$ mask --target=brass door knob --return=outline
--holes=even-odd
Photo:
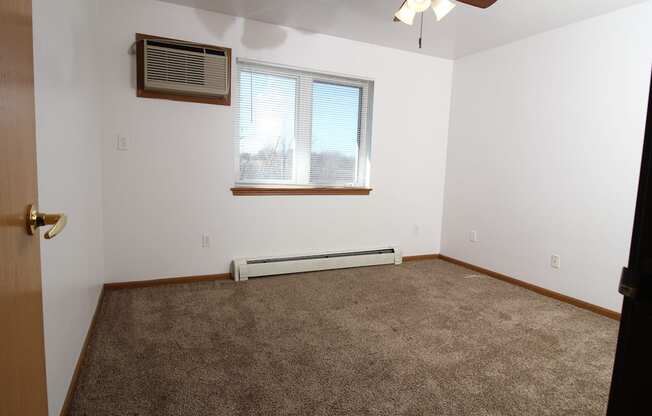
[[[53,225],[44,235],[45,239],[51,239],[58,235],[65,227],[67,223],[67,216],[61,213],[53,214],[49,214],[38,212],[36,205],[30,205],[28,209],[27,218],[27,232],[31,235],[35,234],[38,227],[46,225]]]

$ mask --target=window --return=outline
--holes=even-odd
[[[364,188],[368,186],[369,167],[371,103],[373,86],[371,81],[322,74],[248,62],[238,60],[238,94],[235,141],[237,173],[236,184],[242,186],[258,186],[273,185],[292,187],[341,187]]]

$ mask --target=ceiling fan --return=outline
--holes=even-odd
[[[423,13],[432,7],[437,21],[441,21],[449,13],[456,7],[456,4],[450,0],[405,0],[399,9],[394,15],[394,21],[399,21],[412,26],[415,17],[417,13],[422,13],[421,18],[421,24],[419,42],[420,49],[422,41],[421,37],[423,25]],[[485,9],[493,5],[498,0],[456,0],[459,2],[476,7]]]

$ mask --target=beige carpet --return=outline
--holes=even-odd
[[[241,284],[230,281],[107,291],[72,403],[72,415],[529,415],[604,415],[617,333],[617,322],[442,261],[436,260],[395,265],[257,279]]]

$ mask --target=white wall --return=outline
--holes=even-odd
[[[229,262],[235,257],[293,253],[321,249],[362,248],[397,243],[407,255],[439,252],[452,68],[451,61],[366,44],[149,0],[118,0],[102,3],[102,55],[105,112],[103,146],[104,170],[104,209],[106,274],[108,281],[196,275],[228,272]],[[136,32],[232,47],[236,56],[319,70],[374,78],[375,90],[371,184],[374,189],[370,196],[234,197],[229,190],[234,183],[233,107],[216,106],[137,98],[135,91],[135,58],[127,53]],[[130,148],[126,152],[114,150],[118,133],[127,136]],[[207,249],[201,249],[201,232],[211,233],[212,245]]]
[[[627,263],[644,129],[652,53],[652,3],[648,2],[458,60],[455,64],[447,170],[442,252],[447,255],[614,310],[619,309],[621,298],[617,292],[620,269]],[[551,253],[561,254],[561,270],[550,268]],[[480,243],[469,242],[469,230],[479,231]]]
[[[50,415],[58,415],[60,410],[97,302],[103,276],[100,136],[98,74],[93,47],[97,8],[96,1],[82,0],[33,0],[38,179],[40,208],[47,212],[65,212],[69,217],[68,225],[61,235],[52,240],[42,240],[41,247],[43,286],[46,360],[49,408]]]

